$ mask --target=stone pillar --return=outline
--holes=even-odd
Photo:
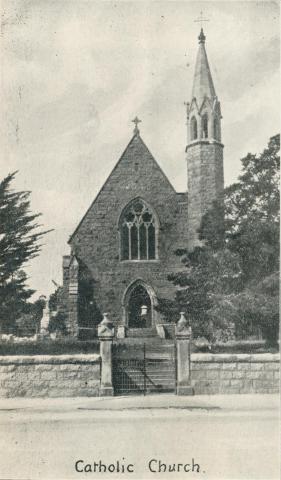
[[[68,315],[67,330],[70,335],[77,338],[79,332],[78,327],[78,281],[79,265],[77,260],[75,256],[73,256],[70,262],[69,271],[69,285],[68,308]]]
[[[98,335],[100,342],[101,368],[101,377],[100,396],[113,396],[114,393],[112,383],[112,346],[114,334],[114,329],[113,325],[110,321],[107,316],[109,314],[105,313],[103,315],[103,319],[98,327]]]
[[[48,331],[49,322],[50,318],[50,314],[48,306],[48,301],[46,301],[46,304],[43,310],[43,312],[40,327],[40,334],[44,334],[43,335],[50,333]]]
[[[49,334],[48,329],[49,322],[50,318],[50,313],[49,309],[48,302],[47,298],[43,295],[39,297],[40,298],[38,299],[45,303],[44,304],[43,308],[42,317],[40,321],[39,333],[41,336],[45,336]]]
[[[191,332],[192,334],[191,328],[188,323],[183,312],[181,312],[181,316],[176,326],[176,333],[177,363],[177,395],[194,395],[194,391],[191,385],[191,367],[190,350]]]
[[[126,338],[126,326],[124,325],[119,325],[117,328],[117,338]]]

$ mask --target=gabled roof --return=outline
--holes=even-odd
[[[133,147],[135,151],[140,150],[147,154],[152,162],[154,162],[158,169],[162,174],[173,193],[176,193],[174,188],[169,180],[161,168],[156,161],[146,145],[139,134],[139,130],[136,130],[132,138],[116,164],[109,175],[90,206],[84,215],[68,241],[70,244],[74,236],[83,222],[88,213],[92,208],[95,203],[101,194],[103,190],[109,181],[112,175],[124,158],[128,155],[130,155],[130,151]]]

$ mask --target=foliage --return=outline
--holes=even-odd
[[[210,210],[204,215],[199,232],[199,238],[202,242],[201,246],[195,248],[193,252],[179,251],[186,269],[173,275],[168,278],[177,286],[175,307],[186,312],[193,327],[194,336],[204,335],[208,339],[216,340],[216,332],[225,331],[230,337],[235,325],[236,336],[245,336],[259,329],[270,346],[276,344],[278,332],[279,236],[279,200],[280,136],[276,135],[270,139],[268,146],[260,155],[248,154],[242,161],[242,173],[236,183],[225,189],[224,196],[224,206],[215,201]],[[160,310],[164,314],[165,308],[161,303]]]
[[[23,269],[24,265],[30,260],[37,256],[41,248],[40,241],[43,235],[48,232],[38,230],[40,226],[36,221],[41,214],[32,214],[30,211],[30,192],[26,191],[15,192],[11,188],[11,183],[14,179],[16,172],[9,175],[1,181],[0,186],[0,329],[4,332],[12,332],[15,327],[15,323],[17,318],[28,309],[27,301],[35,291],[26,288],[27,276]]]
[[[66,318],[66,314],[62,311],[58,311],[55,315],[51,316],[50,321],[49,319],[48,329],[49,333],[56,333],[58,332],[64,335],[66,334],[66,326],[65,322]]]
[[[66,337],[64,338],[56,339],[54,340],[46,338],[42,340],[38,340],[33,342],[29,341],[17,343],[0,342],[0,355],[61,355],[66,354],[95,353],[99,353],[99,340],[89,341],[82,341],[70,339]]]
[[[27,335],[32,335],[39,332],[40,327],[40,323],[43,313],[43,309],[45,305],[45,301],[41,297],[34,302],[26,302],[23,311],[20,315],[16,320],[16,331],[18,335],[23,336]]]
[[[278,337],[279,315],[279,273],[276,272],[266,277],[257,284],[252,284],[237,294],[233,294],[228,296],[223,296],[217,302],[217,314],[223,313],[228,320],[234,322],[236,326],[236,330],[238,338],[242,338],[247,334],[259,330],[265,340],[266,339],[268,346],[276,347]]]
[[[164,321],[165,322],[170,323],[168,322],[175,323],[179,319],[179,315],[181,311],[181,305],[173,300],[172,300],[164,298],[158,298],[158,305],[154,308],[161,313]]]
[[[203,336],[210,340],[214,340],[214,329],[224,329],[227,323],[223,316],[211,315],[212,307],[216,296],[224,289],[229,292],[238,290],[240,282],[241,272],[237,255],[232,253],[225,249],[213,252],[208,246],[197,248],[192,252],[185,252],[182,260],[186,270],[170,275],[168,278],[177,286],[175,302],[170,304],[170,312],[173,307],[175,312],[184,311],[189,319],[192,327],[194,337]],[[169,312],[167,312],[166,305],[162,302],[158,307],[160,312],[169,317]]]
[[[94,291],[97,287],[97,283],[95,279],[92,278],[92,274],[85,265],[81,261],[79,272],[79,285],[78,306],[80,323],[80,327],[89,328],[95,329],[95,328],[102,319],[102,315],[100,311],[94,296]]]
[[[38,326],[34,319],[33,315],[29,313],[22,313],[20,317],[16,319],[16,335],[20,337],[33,336],[38,330]]]
[[[55,292],[50,295],[49,300],[49,310],[52,311],[57,311],[61,305],[62,303],[63,288],[62,286],[58,286],[55,291]]]

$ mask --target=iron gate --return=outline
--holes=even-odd
[[[113,346],[113,385],[115,395],[122,395],[156,393],[175,392],[176,386],[176,349],[173,343],[166,345],[154,345],[140,344],[132,345],[115,343]]]

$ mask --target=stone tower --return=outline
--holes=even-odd
[[[189,249],[192,250],[195,246],[200,244],[198,237],[198,230],[200,226],[202,217],[211,206],[214,199],[223,200],[224,179],[223,170],[223,145],[221,142],[221,114],[220,103],[217,98],[205,49],[205,37],[202,27],[199,38],[199,49],[197,55],[192,91],[191,102],[187,104],[187,145],[186,149],[187,157],[188,185],[188,218],[189,240]]]

